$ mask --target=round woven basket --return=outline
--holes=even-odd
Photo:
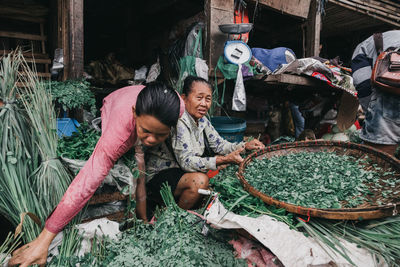
[[[381,152],[368,146],[348,142],[332,141],[304,141],[302,142],[297,142],[281,144],[267,147],[265,149],[257,151],[251,154],[241,163],[237,175],[246,191],[262,200],[266,203],[280,208],[284,208],[289,212],[314,217],[320,217],[329,219],[352,220],[374,219],[379,218],[393,216],[397,215],[400,208],[400,195],[392,195],[386,199],[382,199],[384,204],[380,205],[363,204],[355,208],[327,209],[322,209],[300,206],[277,200],[255,189],[245,178],[245,168],[255,157],[260,159],[265,157],[270,158],[274,156],[282,156],[290,153],[309,152],[316,152],[321,151],[334,152],[339,155],[348,155],[357,158],[363,158],[367,156],[374,163],[381,167],[383,171],[390,169],[395,172],[394,176],[400,177],[400,161],[386,153]],[[392,192],[400,191],[400,184],[396,184]]]

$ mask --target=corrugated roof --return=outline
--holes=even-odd
[[[348,12],[342,11],[342,20],[347,19],[351,21],[356,20],[363,17],[357,16],[356,13],[369,17],[374,19],[367,22],[368,24],[372,23],[379,24],[378,20],[396,27],[400,27],[400,5],[399,1],[381,0],[329,0],[328,5],[326,12],[327,14],[331,14],[328,12],[338,12],[339,9],[335,10],[335,5],[354,12]],[[365,21],[363,22],[361,18],[360,21],[362,23],[366,23]],[[355,23],[356,27],[359,23]]]

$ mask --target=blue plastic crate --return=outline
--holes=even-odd
[[[211,118],[211,122],[214,127],[219,134],[225,139],[231,142],[236,143],[243,141],[244,133],[247,127],[246,120],[240,118],[220,116],[216,116]]]
[[[73,132],[77,131],[77,127],[81,126],[80,125],[75,119],[67,118],[58,118],[57,121],[57,133],[60,138],[61,138],[64,136],[71,136]]]

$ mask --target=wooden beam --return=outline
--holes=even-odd
[[[30,34],[17,32],[1,31],[0,32],[0,37],[4,37],[20,39],[35,40],[39,41],[43,41],[47,40],[47,36],[43,35],[44,36],[40,35]]]
[[[69,64],[69,72],[68,79],[74,79],[81,78],[83,74],[84,66],[84,34],[83,13],[83,0],[69,0],[69,28],[70,30],[69,35],[70,39]]]
[[[321,21],[321,15],[318,9],[319,1],[315,0],[312,0],[311,2],[309,14],[307,23],[306,36],[306,57],[319,56],[320,44]]]
[[[293,16],[305,19],[307,19],[311,0],[250,0],[250,2],[254,2],[255,3],[258,1],[259,4],[271,8],[284,14]]]
[[[207,21],[206,46],[206,60],[208,64],[211,76],[217,63],[218,59],[223,53],[224,45],[228,38],[227,34],[222,33],[219,29],[218,25],[223,24],[233,23],[234,4],[234,0],[205,0],[205,8]]]

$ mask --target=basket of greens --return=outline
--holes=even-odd
[[[237,174],[245,190],[269,204],[284,208],[290,212],[310,216],[332,219],[357,220],[379,218],[397,215],[400,208],[400,161],[393,157],[367,146],[348,142],[322,141],[308,141],[282,144],[267,147],[262,150],[250,154],[242,163]]]

